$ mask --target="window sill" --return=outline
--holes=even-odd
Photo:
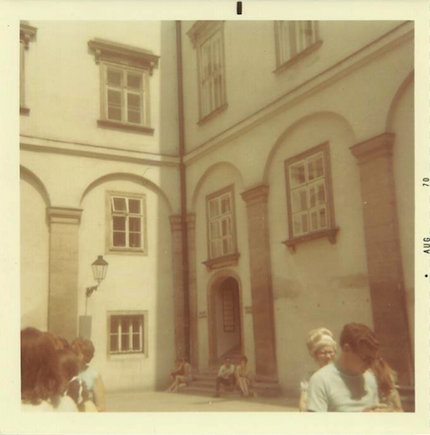
[[[110,248],[106,253],[106,255],[113,254],[113,255],[117,254],[122,255],[139,255],[143,256],[147,254],[146,250],[140,249],[120,248]]]
[[[215,258],[204,261],[202,264],[205,264],[207,268],[211,270],[216,269],[223,267],[230,266],[234,266],[238,264],[238,260],[240,255],[239,253],[233,253],[235,254],[231,254],[224,256]]]
[[[144,352],[140,351],[138,352],[108,352],[108,359],[112,361],[119,360],[138,360],[145,359],[149,356]]]
[[[97,123],[99,127],[109,128],[119,130],[129,131],[141,133],[151,135],[153,135],[154,131],[154,129],[152,128],[139,125],[127,124],[119,122],[108,120],[98,120]]]
[[[215,117],[220,113],[227,109],[228,105],[229,104],[225,103],[219,107],[204,117],[199,120],[198,123],[199,126],[203,125]]]
[[[24,106],[20,106],[20,115],[29,115],[30,111],[30,109]]]
[[[315,51],[322,45],[323,42],[324,41],[320,40],[315,43],[296,55],[280,65],[272,72],[276,74],[277,74],[282,72],[298,62],[303,58]]]
[[[305,235],[293,238],[288,239],[282,242],[284,244],[289,248],[291,252],[296,252],[296,245],[301,244],[299,243],[305,242],[316,239],[321,238],[327,237],[330,243],[335,245],[336,241],[336,237],[340,227],[336,227],[331,229],[313,232]]]

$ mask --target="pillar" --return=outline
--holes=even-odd
[[[189,312],[190,338],[190,362],[194,370],[198,370],[198,329],[197,331],[198,324],[197,285],[196,276],[195,231],[195,214],[187,214],[187,221],[188,251],[189,290],[189,303],[190,307]]]
[[[181,215],[171,215],[170,220],[172,236],[172,258],[173,274],[174,296],[174,319],[176,355],[180,357],[186,356],[187,349],[186,342],[186,322],[188,322],[187,316],[185,310],[185,302],[184,269],[183,240],[183,219]]]
[[[71,340],[77,337],[78,315],[78,257],[79,227],[82,210],[74,208],[56,207],[48,207],[47,213],[50,229],[49,254],[49,286],[48,309],[48,330],[65,338]]]
[[[248,228],[248,238],[250,265],[250,274],[252,301],[252,307],[255,347],[256,380],[277,381],[277,369],[273,301],[271,278],[271,269],[269,235],[267,202],[269,191],[269,186],[261,185],[246,191],[241,194],[247,206]]]
[[[403,277],[399,235],[396,204],[392,154],[395,135],[391,133],[384,133],[350,147],[351,151],[357,159],[359,164],[364,226],[365,241],[374,326],[375,332],[381,344],[381,353],[399,374],[399,382],[403,384],[410,384],[413,380],[413,362],[406,307],[406,298]]]

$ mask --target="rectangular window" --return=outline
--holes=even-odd
[[[121,314],[111,313],[108,318],[109,328],[109,339],[108,348],[110,354],[133,353],[145,353],[145,333],[144,329],[145,325],[143,313],[139,313]]]
[[[199,69],[200,105],[200,118],[204,118],[219,108],[223,106],[225,102],[224,81],[223,46],[223,39],[221,29],[212,36],[201,44],[198,49]]]
[[[133,195],[109,193],[110,219],[110,250],[146,251],[145,240],[145,197],[142,195]]]
[[[275,21],[276,56],[277,58],[277,67],[281,66],[292,59],[316,45],[319,40],[318,29],[318,25],[317,21]]]
[[[213,259],[235,253],[236,252],[234,212],[233,201],[233,189],[232,186],[212,194],[207,199],[207,218],[208,232],[209,254],[209,258]]]
[[[290,238],[294,238],[317,232],[334,228],[334,214],[331,187],[329,153],[328,144],[324,144],[290,159],[285,162],[287,191],[289,228]]]
[[[149,123],[149,114],[146,105],[146,94],[145,90],[147,81],[146,72],[134,69],[104,64],[104,78],[103,82],[104,92],[103,96],[104,100],[104,119],[110,121],[139,126],[147,126]]]

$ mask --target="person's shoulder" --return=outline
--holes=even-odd
[[[326,378],[331,376],[337,372],[337,368],[336,368],[335,364],[331,363],[317,370],[310,376],[310,380],[312,381],[313,380],[326,379]]]
[[[61,397],[61,398],[58,405],[54,410],[57,412],[78,412],[78,409],[75,403],[71,397],[66,395],[66,396]]]

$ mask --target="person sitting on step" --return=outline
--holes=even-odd
[[[249,370],[247,365],[248,361],[247,357],[244,354],[240,359],[239,365],[237,367],[235,372],[236,382],[239,387],[241,391],[242,396],[247,397],[254,397],[256,392],[251,391],[252,381]]]
[[[173,382],[167,390],[169,392],[177,392],[179,387],[185,386],[192,381],[192,371],[191,364],[187,362],[185,358],[177,358],[176,363],[175,369],[171,373],[171,377],[173,378]]]
[[[216,380],[216,392],[215,397],[220,397],[220,388],[221,384],[226,386],[233,387],[235,383],[235,367],[232,363],[230,357],[225,357],[224,362],[219,369]]]

